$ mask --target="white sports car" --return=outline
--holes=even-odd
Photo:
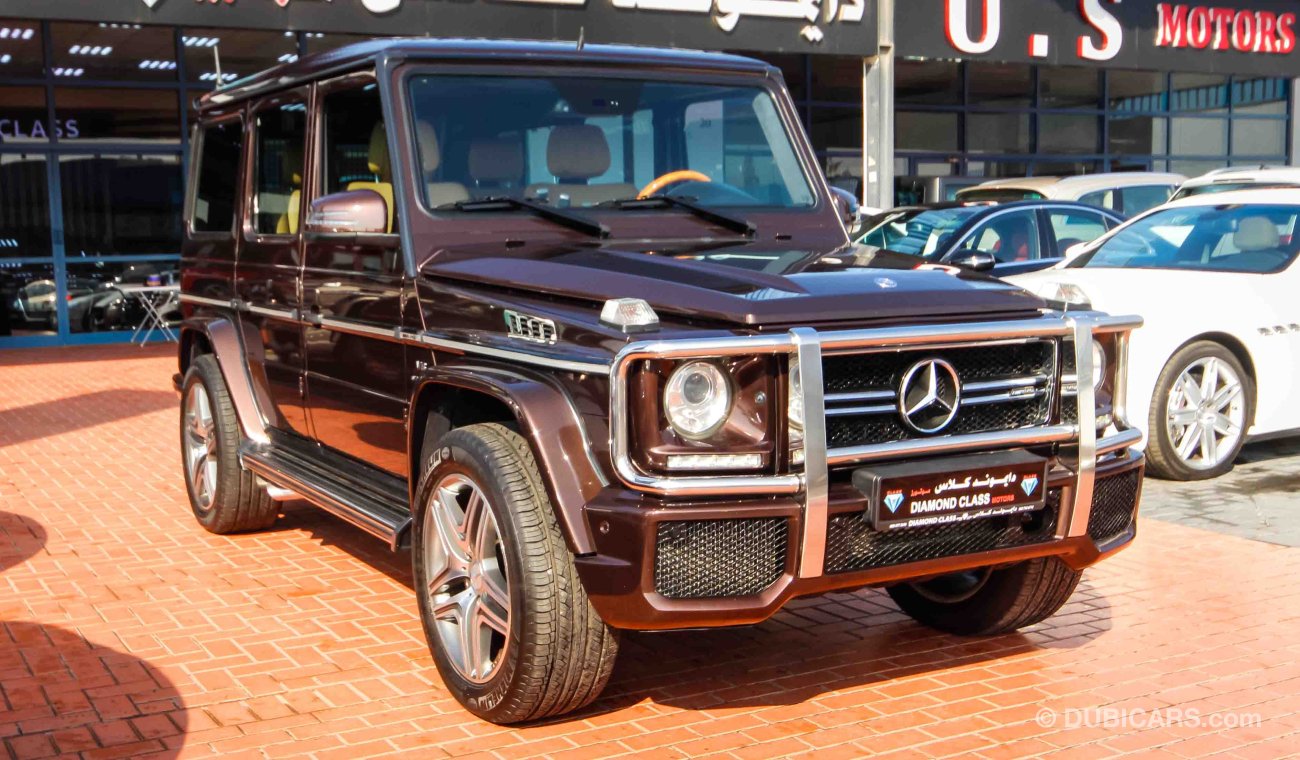
[[[1007,278],[1051,300],[1092,307],[1110,313],[1136,313],[1145,317],[1145,326],[1131,336],[1127,418],[1147,431],[1148,469],[1157,476],[1181,480],[1208,479],[1229,471],[1244,441],[1300,431],[1297,384],[1300,379],[1300,267],[1295,264],[1300,243],[1300,189],[1266,189],[1193,196],[1155,209],[1072,251],[1071,259],[1055,268]]]

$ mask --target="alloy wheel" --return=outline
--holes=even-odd
[[[212,509],[218,477],[219,463],[217,453],[217,442],[211,404],[205,385],[200,381],[191,385],[186,396],[184,430],[183,438],[185,461],[196,504],[201,511]]]
[[[1169,392],[1166,411],[1166,427],[1169,439],[1179,460],[1190,468],[1198,470],[1213,469],[1234,454],[1243,434],[1245,415],[1245,394],[1241,379],[1233,367],[1219,358],[1211,356],[1196,360],[1182,370]]]
[[[497,521],[482,489],[467,476],[457,473],[447,475],[435,485],[423,526],[422,547],[427,586],[424,590],[443,652],[462,677],[473,683],[483,684],[495,675],[508,654],[511,616],[504,547]]]

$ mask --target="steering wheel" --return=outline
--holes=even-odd
[[[687,181],[712,182],[711,178],[700,172],[692,170],[676,170],[664,174],[654,179],[644,186],[637,195],[637,199],[644,199],[656,194],[666,186],[680,182]]]

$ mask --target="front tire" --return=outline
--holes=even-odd
[[[258,482],[256,476],[242,467],[238,455],[241,433],[234,407],[218,363],[212,355],[206,354],[194,358],[182,384],[182,412],[180,416],[180,438],[185,480],[192,510],[199,524],[212,533],[225,534],[263,529],[273,524],[278,515],[278,506]]]
[[[1157,477],[1180,481],[1211,479],[1229,472],[1244,443],[1253,408],[1253,386],[1239,360],[1220,343],[1199,340],[1181,349],[1173,355],[1163,369],[1156,383],[1149,418],[1150,444],[1147,463],[1148,471]]]
[[[904,612],[919,622],[941,631],[962,635],[993,635],[1006,633],[1041,622],[1057,612],[1074,592],[1082,573],[1071,569],[1055,556],[1024,561],[1008,567],[996,569],[990,568],[942,576],[922,582],[901,584],[889,588],[888,593]]]
[[[587,598],[558,525],[529,445],[521,436],[500,424],[478,424],[450,431],[424,458],[412,533],[414,573],[421,620],[437,667],[447,688],[466,709],[489,722],[508,724],[563,714],[587,705],[601,693],[610,676],[617,651],[616,633],[602,622]]]

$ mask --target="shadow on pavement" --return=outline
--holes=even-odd
[[[9,446],[120,420],[177,406],[177,396],[174,392],[138,389],[112,389],[44,402],[0,411],[0,447]]]
[[[91,642],[71,630],[33,622],[0,621],[0,756],[23,758],[83,752],[95,755],[122,757],[145,754],[164,758],[177,756],[183,743],[187,723],[182,697],[164,674],[144,660]],[[48,536],[42,525],[24,516],[0,511],[0,572],[12,569],[43,550]],[[4,578],[0,578],[0,589],[6,586]]]
[[[620,659],[604,696],[585,710],[542,723],[562,723],[617,711],[647,699],[681,709],[736,708],[801,704],[828,692],[886,683],[905,676],[932,674],[1045,649],[1082,647],[1110,629],[1110,606],[1085,577],[1071,601],[1059,614],[1034,628],[1032,634],[1017,633],[985,638],[965,638],[937,632],[916,623],[899,611],[883,590],[870,589],[795,600],[768,622],[748,627],[648,633],[623,633]],[[332,545],[408,587],[412,587],[409,551],[391,553],[382,543],[306,503],[290,505],[274,530],[303,530],[325,545]],[[864,707],[878,696],[862,694]],[[1086,606],[1087,615],[1073,614]],[[1084,617],[1089,625],[1076,625]]]

